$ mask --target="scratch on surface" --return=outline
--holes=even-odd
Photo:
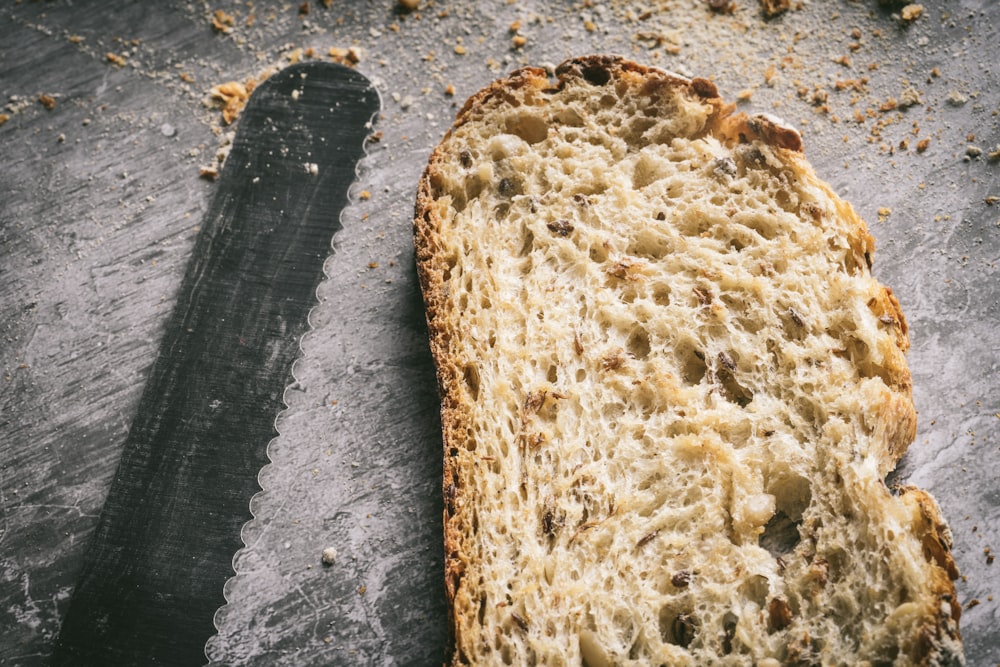
[[[313,627],[318,628],[321,623],[321,607],[317,603],[303,588],[299,583],[293,583],[293,588],[309,606],[313,620]]]
[[[9,520],[6,499],[6,495],[0,492],[0,543],[1,545],[9,529]]]
[[[86,513],[78,506],[74,505],[56,504],[25,504],[18,506],[18,509],[60,509],[75,512],[79,517],[94,518],[98,518],[99,514]]]

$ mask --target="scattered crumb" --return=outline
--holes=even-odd
[[[227,34],[231,32],[236,20],[233,15],[229,14],[219,8],[212,15],[211,21],[213,29],[222,34]]]
[[[983,151],[980,147],[973,145],[967,145],[965,152],[966,156],[970,158],[977,158],[982,155]]]
[[[419,0],[397,0],[397,5],[400,10],[407,12],[413,11],[419,8]]]
[[[214,181],[218,178],[219,174],[218,168],[215,166],[203,166],[199,168],[199,176],[206,179]]]
[[[371,194],[370,191],[366,190],[362,190],[359,194],[359,198],[362,200],[367,200],[371,198]]]
[[[990,163],[995,163],[1000,161],[1000,143],[996,147],[987,154],[987,158]]]
[[[445,95],[450,97],[455,95],[456,90],[453,84],[448,84],[443,91]]]
[[[515,35],[512,39],[512,44],[515,49],[519,49],[525,46],[527,42],[527,40],[524,36],[520,35]]]
[[[919,141],[916,148],[918,153],[922,153],[927,150],[930,144],[930,138],[926,138]]]
[[[367,264],[367,265],[369,269],[374,269],[378,268],[379,264],[377,261],[372,261]]]
[[[336,62],[343,65],[352,67],[361,61],[363,53],[360,48],[351,46],[347,48],[337,47],[331,47],[328,52],[329,57]]]
[[[115,65],[120,67],[126,65],[126,59],[119,55],[112,52],[107,52],[106,57],[107,61]]]
[[[311,175],[317,175],[319,172],[319,168],[317,163],[305,163],[304,168],[305,166],[305,171]]]
[[[791,0],[760,0],[760,4],[765,17],[770,18],[774,17],[787,11],[791,8]]]
[[[765,83],[769,86],[775,85],[773,84],[777,76],[777,70],[773,64],[770,64],[765,71],[764,76]]]
[[[907,23],[910,23],[917,20],[924,13],[924,6],[920,4],[908,4],[901,9],[900,16],[903,21]]]
[[[885,222],[892,213],[892,209],[887,207],[878,207],[877,212],[879,222]]]
[[[223,119],[227,125],[235,121],[244,107],[253,89],[253,85],[248,86],[240,81],[230,81],[212,87],[210,91],[210,99],[212,104],[221,108]]]
[[[0,126],[4,125],[10,118],[10,115],[5,113],[0,113]]]
[[[57,104],[56,99],[50,95],[46,94],[40,94],[38,98],[39,103],[47,110],[52,110]]]
[[[947,100],[948,103],[953,106],[962,106],[967,103],[968,97],[958,91],[954,90],[948,93]]]
[[[751,89],[743,89],[738,92],[736,96],[737,101],[743,103],[748,102],[752,99],[754,91]]]
[[[919,93],[913,86],[907,86],[901,93],[898,103],[899,109],[905,109],[922,104]]]
[[[323,565],[327,566],[331,566],[336,562],[337,554],[337,550],[333,547],[328,547],[323,549],[321,556],[321,561]]]

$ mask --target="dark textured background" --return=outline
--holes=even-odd
[[[417,14],[398,14],[390,1],[302,3],[110,2],[13,2],[0,7],[0,104],[8,118],[0,134],[0,665],[41,665],[49,655],[214,186],[197,176],[232,131],[202,102],[212,85],[249,77],[293,59],[299,47],[327,60],[329,47],[361,47],[359,69],[374,81],[383,98],[382,141],[371,147],[354,192],[369,191],[346,211],[304,348],[261,482],[236,566],[207,654],[217,665],[440,664],[445,639],[441,568],[437,403],[411,249],[409,218],[419,171],[462,100],[488,81],[522,63],[550,64],[588,52],[615,52],[681,72],[713,77],[727,98],[752,91],[742,108],[779,114],[803,130],[807,155],[822,175],[866,217],[879,244],[874,272],[897,293],[912,328],[910,357],[921,424],[898,476],[934,492],[954,530],[969,664],[1000,664],[1000,564],[990,564],[986,549],[1000,549],[1000,398],[997,394],[1000,219],[1000,165],[986,158],[1000,143],[1000,4],[990,0],[925,0],[924,16],[904,27],[872,0],[828,0],[765,22],[752,0],[737,0],[733,15],[712,15],[699,0],[643,2],[425,2]],[[210,23],[216,8],[235,17],[230,34],[218,33]],[[889,108],[912,86],[921,103],[904,110]],[[328,545],[338,549],[337,564],[323,568],[319,553]],[[514,50],[510,25],[517,20],[527,44]],[[37,101],[41,94],[54,98],[52,110]],[[108,61],[108,52],[124,58],[124,67]]]

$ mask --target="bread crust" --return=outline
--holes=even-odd
[[[449,300],[449,277],[460,258],[450,251],[444,236],[449,217],[449,200],[442,196],[441,169],[456,158],[449,142],[460,127],[481,120],[495,105],[545,105],[547,97],[556,95],[576,78],[600,85],[621,84],[655,96],[667,88],[709,106],[703,131],[727,147],[770,148],[781,166],[837,204],[835,214],[848,223],[849,260],[866,271],[870,266],[875,243],[862,219],[816,176],[804,158],[802,139],[795,129],[770,116],[746,116],[721,98],[714,84],[706,79],[691,79],[609,55],[594,55],[571,59],[558,66],[554,81],[540,68],[524,67],[490,84],[466,101],[452,127],[432,154],[419,183],[414,216],[414,237],[417,272],[423,295],[440,397],[444,458],[443,471],[445,580],[453,652],[452,665],[475,664],[481,641],[476,618],[482,611],[470,591],[476,577],[481,546],[469,538],[478,520],[474,498],[478,465],[473,449],[477,446],[467,417],[473,407],[468,388],[479,384],[475,369],[454,354],[453,339],[462,335],[459,318]],[[950,535],[936,503],[923,491],[907,486],[898,497],[909,510],[927,559],[938,567],[931,568],[933,597],[945,606],[923,614],[910,665],[960,664],[962,660],[958,622],[961,611],[952,581],[958,574],[950,552]],[[915,436],[916,416],[911,397],[911,379],[904,355],[909,345],[908,328],[898,301],[890,289],[880,287],[872,296],[868,306],[882,324],[892,329],[893,345],[881,351],[886,359],[879,372],[892,393],[891,399],[878,398],[881,412],[871,415],[872,428],[880,431],[885,448],[874,455],[880,478],[893,469]],[[795,652],[790,648],[785,658],[792,664]],[[889,495],[884,486],[870,492]],[[515,614],[515,623],[527,623]]]

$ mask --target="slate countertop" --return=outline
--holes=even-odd
[[[42,665],[49,655],[194,242],[214,184],[198,172],[214,163],[232,128],[203,101],[217,83],[248,80],[296,59],[331,59],[330,48],[355,47],[356,67],[372,79],[382,96],[381,137],[362,164],[355,192],[369,191],[345,212],[303,350],[278,428],[244,540],[207,655],[214,664],[441,664],[445,644],[437,401],[410,241],[410,216],[419,172],[462,101],[490,80],[522,64],[553,65],[572,55],[610,51],[685,74],[713,77],[727,99],[742,98],[741,109],[778,114],[802,129],[807,155],[824,178],[862,213],[878,243],[874,272],[897,293],[909,321],[913,345],[909,355],[920,417],[918,437],[894,478],[924,487],[936,495],[953,530],[969,665],[1000,663],[1000,571],[990,552],[1000,549],[1000,396],[998,389],[1000,290],[1000,163],[988,156],[1000,146],[1000,5],[989,0],[925,0],[923,14],[908,24],[870,0],[830,0],[765,20],[752,0],[735,0],[733,13],[713,14],[701,0],[632,2],[423,2],[417,12],[403,13],[388,0],[352,3],[110,2],[99,6],[59,2],[7,3],[0,15],[0,253],[0,665]],[[339,552],[335,566],[322,567],[319,554],[332,545]]]

